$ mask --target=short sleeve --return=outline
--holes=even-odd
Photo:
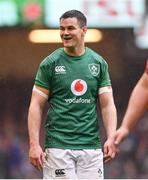
[[[35,79],[35,85],[40,86],[49,90],[50,90],[51,86],[51,82],[52,72],[51,64],[48,63],[46,59],[39,65],[39,66]]]
[[[99,88],[107,86],[110,86],[111,84],[111,82],[109,74],[108,65],[104,59],[103,63],[101,63],[100,72],[99,84]]]

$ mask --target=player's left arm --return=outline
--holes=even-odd
[[[104,155],[105,159],[107,156],[107,161],[114,158],[117,151],[117,150],[114,144],[113,138],[113,134],[115,133],[117,125],[117,116],[116,107],[115,107],[113,95],[111,86],[107,86],[107,87],[100,88],[99,93],[99,99],[100,105],[102,116],[104,126],[106,131],[107,139],[104,145]]]

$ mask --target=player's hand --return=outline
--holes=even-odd
[[[45,158],[45,154],[42,149],[39,145],[31,145],[29,151],[29,158],[30,162],[36,169],[41,170],[42,170],[43,166],[43,163]]]
[[[118,148],[114,143],[114,138],[112,137],[110,138],[108,138],[104,145],[104,150],[103,148],[104,152],[104,156],[103,159],[104,163],[106,163],[115,158],[116,153],[119,151]]]
[[[115,132],[114,139],[114,143],[116,146],[120,144],[128,135],[129,134],[129,130],[127,128],[121,127]]]

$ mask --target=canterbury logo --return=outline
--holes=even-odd
[[[103,175],[103,173],[101,169],[98,170],[99,177],[102,177]]]
[[[55,69],[55,73],[58,74],[62,74],[66,73],[65,66],[56,66]]]
[[[56,177],[60,177],[65,176],[65,169],[56,169],[55,172]]]

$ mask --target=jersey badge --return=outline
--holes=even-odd
[[[93,63],[88,65],[90,71],[93,76],[97,76],[99,74],[100,70],[100,66],[97,64]]]

